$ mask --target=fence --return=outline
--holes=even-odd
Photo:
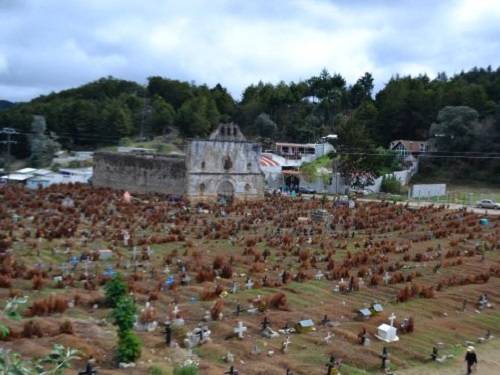
[[[434,202],[438,204],[458,204],[466,206],[475,206],[477,202],[483,199],[491,199],[497,202],[500,202],[500,192],[467,192],[453,191],[445,194],[446,195],[431,197],[420,197],[410,198],[411,201],[417,201]]]

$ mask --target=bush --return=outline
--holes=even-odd
[[[390,176],[384,176],[382,180],[381,189],[381,191],[386,193],[395,194],[400,193],[401,189],[401,184],[397,178],[393,175],[388,175]]]
[[[125,296],[120,298],[115,307],[111,315],[113,319],[113,323],[119,327],[119,331],[126,331],[132,329],[135,321],[135,315],[137,311],[136,305],[132,298],[128,296]]]
[[[178,367],[174,368],[174,375],[198,375],[198,369],[196,365],[194,364],[188,364],[190,365],[185,365]]]
[[[130,330],[126,330],[119,333],[119,340],[117,353],[117,357],[120,362],[130,363],[135,361],[139,358],[141,354],[142,344],[139,338]]]
[[[106,303],[111,307],[115,307],[119,299],[124,296],[128,293],[128,287],[124,280],[122,274],[118,273],[113,276],[113,278],[106,283],[105,287]]]

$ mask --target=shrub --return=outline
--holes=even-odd
[[[388,175],[390,176],[384,176],[382,180],[381,188],[380,188],[382,192],[393,194],[397,194],[401,192],[401,184],[397,178],[393,175]]]
[[[121,274],[119,272],[113,276],[113,278],[106,283],[105,288],[106,301],[109,306],[115,307],[119,299],[127,294],[128,290],[128,287]]]
[[[193,364],[187,364],[189,365],[184,365],[174,368],[174,370],[173,375],[198,375],[198,368]]]
[[[135,321],[135,315],[137,311],[136,305],[132,298],[128,296],[124,296],[119,299],[116,305],[111,314],[114,324],[117,325],[120,331],[126,331],[132,329]]]
[[[61,334],[66,334],[73,335],[74,333],[74,329],[72,324],[71,321],[67,320],[60,324],[59,331]]]
[[[117,357],[120,362],[127,362],[125,363],[133,362],[139,358],[141,354],[142,344],[139,338],[130,330],[126,330],[119,333],[119,340],[117,353]]]

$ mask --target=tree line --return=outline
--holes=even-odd
[[[149,78],[145,86],[129,81],[108,77],[75,88],[44,96],[0,110],[0,127],[12,127],[23,133],[14,149],[16,157],[27,157],[29,150],[26,140],[31,131],[32,115],[43,115],[46,119],[48,132],[56,136],[59,143],[68,148],[91,148],[118,143],[122,137],[150,137],[167,133],[173,127],[177,128],[183,137],[206,137],[219,122],[235,121],[249,137],[265,142],[279,140],[310,142],[330,133],[337,133],[343,149],[374,150],[378,147],[387,147],[390,141],[397,139],[425,140],[435,135],[432,130],[441,130],[437,124],[454,120],[454,115],[465,121],[465,125],[455,127],[456,136],[470,138],[451,142],[441,141],[436,143],[448,151],[451,146],[458,151],[477,151],[500,152],[500,69],[477,68],[448,77],[442,72],[432,79],[427,76],[394,76],[374,95],[373,76],[367,72],[350,86],[340,74],[332,74],[325,69],[315,76],[296,82],[271,84],[260,82],[249,86],[243,91],[241,99],[237,101],[220,83],[213,87],[156,76]],[[452,109],[451,116],[438,116],[445,107],[462,107],[474,112],[462,115],[460,109]]]

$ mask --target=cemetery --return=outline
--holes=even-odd
[[[439,206],[412,208],[387,202],[356,202],[355,206],[335,205],[318,197],[311,198],[274,196],[226,205],[206,202],[192,203],[184,199],[170,200],[159,194],[130,195],[119,191],[78,184],[66,184],[33,191],[14,185],[0,189],[0,346],[29,359],[46,356],[56,344],[79,351],[78,358],[72,361],[73,374],[172,374],[175,368],[195,366],[200,374],[282,375],[366,374],[396,371],[430,363],[445,367],[455,353],[461,356],[469,345],[485,345],[500,334],[500,216],[487,217],[487,225],[480,222],[486,216]],[[123,340],[130,343],[138,355],[118,351]]]

